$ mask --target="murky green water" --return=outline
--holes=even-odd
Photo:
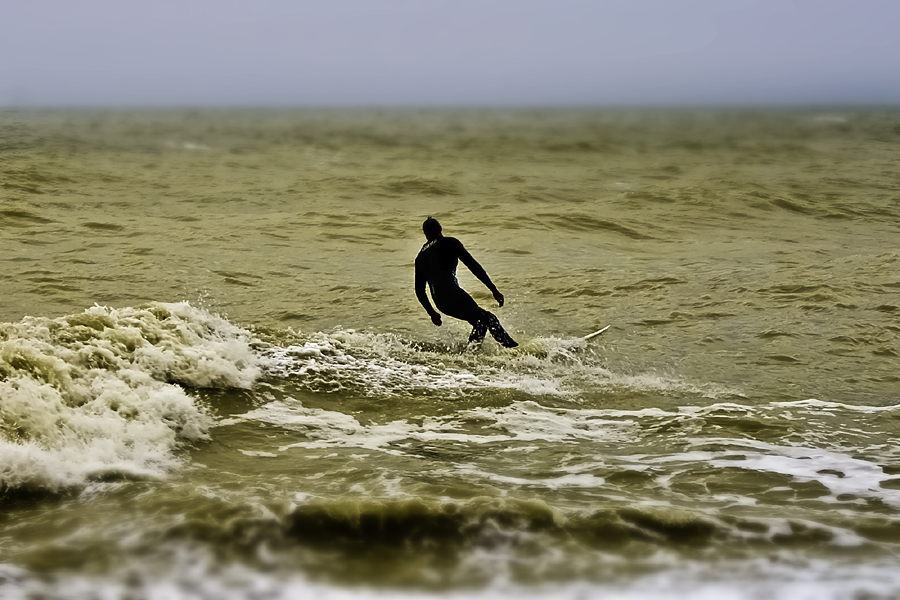
[[[182,598],[405,597],[826,598],[893,597],[899,593],[900,493],[898,333],[900,329],[900,111],[847,109],[830,111],[467,111],[7,112],[0,114],[0,592],[3,598]],[[496,313],[522,346],[509,352],[489,340],[479,352],[466,351],[467,324],[453,320],[436,329],[414,298],[412,265],[428,214],[466,244],[507,298]],[[484,307],[493,304],[490,294],[461,266],[460,281]],[[612,328],[588,343],[579,338],[609,323]]]

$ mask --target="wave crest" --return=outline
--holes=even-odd
[[[185,302],[173,304],[154,303],[144,308],[113,308],[94,306],[79,314],[56,318],[25,317],[21,322],[0,325],[0,492],[55,491],[96,478],[123,477],[158,477],[178,464],[177,446],[205,438],[212,419],[181,387],[249,387],[260,373],[247,332],[218,317]]]

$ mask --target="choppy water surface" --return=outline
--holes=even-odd
[[[830,111],[566,111],[4,112],[0,121],[0,598],[421,598],[876,598],[900,596],[900,358],[900,112],[849,109]],[[423,240],[418,226],[432,214],[482,262],[508,301],[497,314],[522,345],[509,352],[488,341],[479,353],[465,350],[466,325],[432,326],[412,291],[412,261]],[[463,270],[459,280],[486,307],[491,295]],[[608,323],[613,327],[589,343],[579,338]]]

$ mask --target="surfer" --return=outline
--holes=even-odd
[[[425,291],[426,282],[430,288],[432,298],[438,309],[445,314],[470,323],[473,327],[468,343],[481,344],[488,330],[503,347],[512,348],[518,345],[503,328],[495,315],[477,305],[468,293],[459,286],[456,275],[458,261],[462,261],[477,278],[488,287],[501,308],[504,303],[504,298],[491,281],[486,272],[457,239],[443,236],[440,222],[429,216],[423,224],[423,231],[427,240],[415,259],[415,290],[418,299],[429,315],[433,323],[438,326],[442,325],[441,315],[432,306]]]

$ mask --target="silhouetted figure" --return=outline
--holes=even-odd
[[[494,285],[485,271],[466,250],[461,242],[455,238],[442,236],[441,224],[430,216],[423,224],[423,231],[427,239],[415,260],[415,289],[417,297],[435,325],[442,325],[441,316],[432,306],[425,291],[426,282],[429,287],[435,304],[442,313],[468,322],[474,326],[468,342],[481,344],[488,329],[494,338],[504,347],[510,348],[519,346],[503,328],[495,315],[478,306],[468,293],[459,286],[456,275],[458,261],[462,261],[479,280],[487,286],[500,306],[504,304],[504,298]]]

